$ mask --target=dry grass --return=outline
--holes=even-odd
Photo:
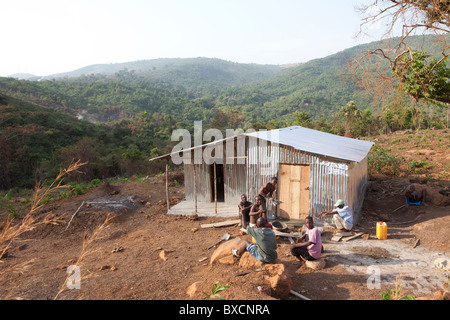
[[[56,224],[61,221],[50,212],[45,217],[38,219],[36,213],[40,209],[45,205],[45,199],[57,190],[65,187],[62,183],[65,176],[72,173],[79,172],[79,168],[87,163],[77,161],[69,165],[67,169],[60,170],[59,174],[51,184],[47,186],[41,184],[36,186],[34,192],[31,206],[28,213],[23,217],[19,223],[15,223],[15,218],[9,218],[4,222],[0,236],[0,263],[2,258],[7,255],[7,251],[13,242],[19,238],[24,233],[34,229],[37,225]],[[93,254],[98,250],[93,248],[92,244],[99,238],[103,230],[107,228],[108,224],[112,218],[109,214],[104,222],[93,230],[92,234],[85,233],[83,237],[81,253],[76,260],[71,261],[71,264],[80,267],[84,259],[89,255]],[[20,273],[22,274],[28,270],[33,263],[34,259],[26,262],[5,268],[0,271],[0,274],[9,272]],[[70,280],[70,273],[54,298],[56,300],[67,287]],[[93,276],[93,273],[84,273],[83,280]]]
[[[44,205],[43,200],[52,193],[57,190],[65,187],[62,183],[65,176],[71,173],[78,172],[80,167],[87,163],[80,163],[80,160],[75,162],[70,164],[68,168],[60,170],[59,174],[49,186],[45,186],[42,184],[36,186],[34,191],[33,198],[29,212],[25,215],[19,223],[14,223],[16,219],[12,217],[7,219],[3,224],[0,236],[0,261],[6,255],[8,250],[15,239],[19,238],[22,234],[35,228],[37,225],[54,223],[53,224],[60,222],[50,213],[46,215],[43,219],[37,220],[35,213]]]
[[[81,267],[84,259],[89,255],[93,254],[99,250],[92,247],[93,242],[98,239],[101,234],[103,230],[107,228],[109,222],[112,218],[112,216],[108,215],[103,223],[95,228],[92,234],[88,235],[85,233],[83,237],[82,248],[80,254],[77,259],[71,262],[73,266]],[[71,274],[68,274],[65,280],[60,289],[54,298],[55,301],[60,295],[68,286],[69,282],[71,279]],[[93,273],[83,273],[84,275],[80,280],[86,279],[93,276]]]

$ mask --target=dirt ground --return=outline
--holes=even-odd
[[[224,233],[250,240],[240,234],[240,226],[201,229],[202,224],[219,222],[230,218],[174,216],[166,214],[164,176],[154,176],[143,182],[132,181],[100,185],[79,196],[74,196],[47,204],[36,217],[42,219],[48,215],[59,220],[59,224],[43,224],[22,235],[12,243],[7,256],[0,260],[0,299],[54,300],[94,299],[132,300],[136,299],[157,300],[206,300],[205,292],[210,294],[216,281],[230,287],[219,293],[226,300],[274,300],[270,287],[264,280],[264,271],[240,276],[235,274],[244,271],[238,265],[208,264],[215,248],[207,249],[218,241]],[[445,130],[431,130],[424,132],[412,133],[407,131],[376,137],[376,145],[403,157],[402,170],[411,170],[394,179],[381,175],[371,176],[360,218],[354,230],[365,235],[346,242],[334,242],[330,240],[336,231],[325,223],[322,235],[326,265],[324,269],[312,270],[297,261],[290,253],[288,239],[278,238],[278,255],[291,277],[293,290],[313,300],[380,300],[387,289],[402,288],[401,295],[412,294],[417,297],[431,296],[447,282],[449,271],[434,268],[434,260],[441,258],[450,258],[450,244],[448,233],[450,226],[450,197],[438,192],[450,187],[449,172],[449,155],[450,137]],[[429,191],[426,205],[407,207],[404,202],[403,191],[413,181]],[[176,172],[170,186],[171,206],[184,198],[184,188],[178,185],[181,176]],[[67,286],[68,268],[72,264],[80,267],[81,287],[70,290]],[[388,240],[376,239],[376,222],[386,221],[388,228]],[[192,295],[188,294],[188,287],[197,282],[197,289]],[[380,280],[380,286],[373,286],[373,276]],[[296,232],[301,225],[291,226],[289,231]],[[297,296],[289,295],[286,300],[298,300]],[[120,201],[124,206],[115,206]]]
[[[203,217],[193,220],[186,216],[166,215],[164,177],[155,178],[148,182],[122,182],[111,185],[101,185],[82,195],[57,201],[46,206],[40,216],[49,214],[60,219],[60,223],[39,225],[16,240],[8,251],[8,256],[0,261],[0,298],[5,299],[126,299],[172,300],[189,299],[207,299],[203,292],[210,293],[215,282],[231,286],[220,294],[226,300],[272,300],[270,288],[263,280],[264,272],[251,273],[244,276],[234,276],[243,270],[237,265],[208,264],[214,249],[206,249],[217,242],[224,233],[247,239],[239,233],[239,226],[203,229],[199,225],[227,220],[227,218]],[[325,226],[323,236],[326,266],[323,270],[312,270],[300,263],[290,254],[288,241],[282,238],[278,240],[278,255],[291,277],[293,290],[311,299],[348,300],[379,300],[386,289],[394,288],[396,279],[402,278],[403,294],[430,295],[445,283],[446,272],[433,269],[431,259],[447,255],[450,251],[448,236],[450,217],[448,207],[432,205],[417,207],[404,207],[392,213],[397,208],[403,205],[403,199],[398,193],[403,180],[373,181],[369,188],[363,210],[364,216],[355,230],[370,234],[368,239],[359,238],[345,242],[330,242],[335,229]],[[69,290],[65,284],[69,265],[79,265],[81,278],[80,288]],[[73,216],[82,203],[103,201],[116,202],[122,200],[128,200],[135,206],[128,210],[117,210],[111,207],[86,204]],[[387,214],[389,221],[388,240],[376,240],[375,226],[380,214]],[[380,289],[368,289],[368,265],[382,268]],[[183,187],[171,186],[172,205],[184,197]],[[187,294],[187,288],[198,281],[198,289],[192,297]],[[420,239],[420,244],[413,249],[416,239]],[[110,217],[103,228],[98,228]],[[286,299],[299,299],[291,295]],[[258,291],[257,286],[262,286],[262,292]]]

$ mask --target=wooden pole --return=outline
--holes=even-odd
[[[170,206],[169,197],[169,183],[168,172],[169,166],[169,162],[167,159],[166,166],[166,193],[167,209],[167,213],[169,213]]]
[[[217,184],[216,167],[216,162],[214,162],[214,191],[215,195],[214,193],[215,201],[215,214],[217,214]]]

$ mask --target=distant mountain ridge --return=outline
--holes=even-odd
[[[41,78],[41,81],[12,81],[12,79],[0,78],[0,92],[27,101],[49,106],[75,114],[84,114],[92,121],[107,121],[128,118],[139,112],[160,112],[187,121],[207,119],[225,109],[231,109],[241,113],[248,123],[265,122],[275,119],[281,122],[295,112],[307,112],[313,119],[324,118],[330,119],[333,114],[350,101],[354,101],[360,110],[368,108],[374,111],[380,108],[381,101],[373,101],[348,75],[348,62],[361,56],[368,51],[380,47],[387,48],[389,40],[395,43],[396,39],[389,39],[383,43],[377,41],[349,48],[332,55],[289,67],[272,65],[242,64],[214,58],[164,59],[145,60],[124,63],[91,65],[74,71]],[[432,37],[418,37],[410,39],[415,48],[433,52]]]

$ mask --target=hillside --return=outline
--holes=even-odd
[[[265,304],[269,300],[288,300],[296,307],[300,299],[289,293],[277,296],[284,287],[273,288],[272,283],[271,265],[265,265],[266,270],[252,272],[256,267],[248,261],[234,264],[232,259],[224,259],[223,263],[209,264],[217,247],[209,249],[227,232],[232,239],[241,238],[250,241],[249,236],[240,234],[238,225],[216,228],[201,228],[205,224],[220,222],[229,218],[209,216],[205,217],[168,215],[166,211],[165,176],[153,175],[144,178],[135,177],[127,181],[111,181],[100,183],[80,194],[54,199],[34,214],[35,220],[33,228],[14,240],[1,260],[0,295],[1,299],[114,300],[176,300],[185,306],[187,300],[206,300],[205,292],[210,294],[215,281],[230,287],[219,293],[226,300],[258,300]],[[439,193],[444,187],[450,188],[448,177],[448,152],[443,154],[435,142],[440,142],[448,148],[448,134],[442,130],[414,133],[402,132],[392,135],[381,135],[376,142],[379,148],[387,149],[392,143],[396,156],[411,150],[415,156],[428,158],[429,167],[420,169],[424,177],[433,173],[445,180],[418,179],[429,189],[430,200],[425,206],[404,206],[403,189],[416,178],[408,176],[398,177],[372,175],[363,207],[364,216],[354,230],[364,235],[348,241],[335,242],[331,240],[337,230],[325,226],[322,237],[324,249],[325,269],[313,270],[292,256],[287,238],[277,238],[277,250],[281,267],[289,277],[292,290],[312,300],[381,300],[386,293],[401,289],[400,298],[411,294],[414,298],[441,299],[447,279],[445,271],[435,267],[435,261],[447,257],[450,249],[448,234],[450,219],[448,208],[450,196]],[[31,197],[13,193],[8,197],[0,197],[0,217],[4,217],[13,210],[26,212],[30,205]],[[174,171],[169,174],[170,206],[174,205],[184,198],[184,187],[179,183],[182,172]],[[81,268],[81,288],[70,291],[65,284],[71,264]],[[375,235],[375,225],[381,218],[388,223],[388,240],[378,240]],[[381,270],[379,287],[369,286],[370,271],[377,267]],[[288,232],[299,232],[302,226],[301,222],[289,227]],[[423,149],[426,141],[430,142],[428,155],[414,152]],[[174,234],[182,240],[174,240]],[[20,216],[15,222],[22,223]],[[176,313],[179,309],[167,311]]]
[[[139,173],[146,174],[157,169],[149,167],[145,159],[169,152],[174,143],[169,140],[174,129],[183,128],[192,132],[194,121],[203,121],[203,130],[213,127],[223,130],[230,128],[272,129],[292,125],[299,125],[336,134],[357,137],[407,129],[432,128],[442,129],[449,125],[445,106],[423,103],[414,103],[407,97],[399,97],[392,103],[381,104],[381,100],[374,100],[348,78],[347,62],[380,44],[375,42],[348,49],[330,56],[287,68],[233,63],[216,59],[197,58],[193,59],[161,59],[120,64],[92,66],[76,71],[85,75],[57,80],[34,81],[0,78],[0,94],[3,94],[2,117],[7,120],[0,121],[3,143],[9,143],[12,151],[3,154],[2,180],[0,188],[32,186],[37,172],[45,172],[50,177],[74,158],[91,159],[84,178],[77,176],[78,181],[88,182],[95,178],[105,178],[118,175]],[[59,117],[66,119],[50,123],[45,123],[44,119]],[[424,41],[424,49],[433,49],[433,43]],[[30,103],[41,110],[30,111]],[[41,118],[29,115],[41,113],[46,115]],[[81,125],[85,128],[71,133]],[[66,123],[66,129],[59,123]],[[420,42],[423,38],[413,38]]]
[[[306,112],[315,120],[322,118],[331,120],[333,114],[350,101],[354,101],[360,110],[370,109],[374,114],[382,110],[382,101],[378,97],[374,97],[371,92],[367,92],[357,85],[352,76],[349,66],[352,61],[362,56],[369,51],[380,48],[390,51],[393,43],[398,39],[394,38],[382,41],[377,41],[353,47],[323,58],[313,60],[275,75],[269,79],[243,88],[223,92],[219,97],[220,103],[232,107],[240,108],[254,121],[266,122],[272,119],[285,120],[289,118],[293,112]],[[409,45],[414,49],[423,50],[433,54],[439,54],[442,49],[433,37],[429,36],[423,37],[411,37]],[[387,65],[383,65],[387,69]]]
[[[172,115],[178,120],[189,123],[195,120],[211,121],[214,116],[224,110],[231,109],[242,114],[242,127],[248,127],[257,122],[262,123],[275,119],[282,124],[290,120],[293,112],[307,112],[314,121],[321,118],[331,121],[333,114],[350,101],[354,101],[360,110],[369,109],[373,112],[381,111],[381,100],[374,100],[349,77],[348,65],[351,60],[359,57],[369,50],[380,46],[379,41],[356,46],[330,56],[287,68],[279,66],[234,63],[217,59],[200,58],[186,59],[164,59],[148,60],[117,64],[88,66],[72,72],[44,77],[53,81],[43,80],[37,82],[0,78],[0,91],[11,96],[47,106],[54,107],[79,116],[83,115],[91,121],[104,121],[125,119],[144,111],[151,113],[157,112]],[[414,37],[415,47],[434,52],[438,49],[429,37]],[[388,46],[387,41],[382,47]]]
[[[32,188],[37,182],[51,179],[56,176],[60,169],[76,159],[89,163],[80,170],[80,174],[74,175],[68,180],[88,182],[96,178],[105,178],[119,175],[134,174],[143,170],[144,165],[147,172],[150,168],[147,159],[150,154],[166,151],[171,146],[167,142],[170,138],[171,132],[179,125],[169,116],[140,114],[135,118],[115,124],[95,124],[61,112],[55,112],[52,108],[44,107],[0,94],[0,147],[2,151],[0,155],[0,189],[7,190],[14,187],[21,187]],[[141,150],[145,150],[148,156],[144,156]]]
[[[157,59],[115,64],[93,65],[70,72],[44,77],[38,82],[0,78],[0,91],[11,96],[36,103],[59,108],[77,115],[81,112],[91,121],[104,121],[128,118],[142,111],[169,114],[188,123],[197,120],[210,121],[214,115],[225,109],[232,109],[242,113],[244,127],[257,123],[265,123],[276,118],[280,123],[288,121],[294,112],[306,112],[315,120],[322,118],[330,121],[332,115],[348,102],[353,100],[360,110],[369,109],[373,112],[381,111],[381,101],[372,97],[358,86],[349,75],[348,67],[349,62],[378,47],[387,48],[396,39],[391,39],[381,43],[377,41],[347,49],[327,57],[288,67],[268,65],[242,64],[215,59],[203,58],[181,59]],[[418,37],[412,37],[411,43],[413,47],[433,53],[439,51],[432,37]]]
[[[136,81],[150,79],[163,81],[169,83],[174,86],[182,86],[189,92],[197,96],[214,93],[230,86],[243,85],[267,79],[283,70],[282,66],[270,65],[245,64],[209,58],[191,58],[179,59],[164,58],[159,59],[110,64],[100,64],[88,66],[69,72],[44,76],[37,80],[73,80],[74,78],[85,77],[89,78],[90,75],[114,76],[118,73],[131,73],[135,77],[130,77],[125,80]]]

